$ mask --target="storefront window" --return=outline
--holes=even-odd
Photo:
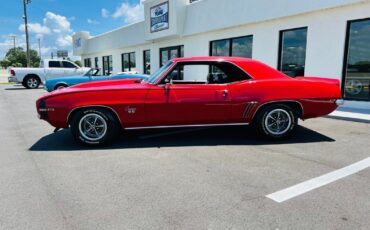
[[[245,36],[243,37],[233,38],[215,41],[211,41],[211,51],[210,55],[213,56],[230,56],[241,57],[252,58],[253,36]]]
[[[307,28],[300,28],[298,29],[286,30],[280,32],[279,62],[278,69],[288,75],[293,77],[300,76],[304,76],[305,70],[306,49],[307,41]]]
[[[344,84],[344,98],[351,100],[363,100],[370,101],[370,32],[370,19],[365,19],[367,20],[353,21],[348,23],[347,42],[347,48],[345,57]]]
[[[136,56],[134,52],[130,52],[132,53],[125,53],[121,55],[122,59],[122,70],[123,72],[136,71]]]
[[[144,59],[143,64],[144,62],[144,74],[148,74],[149,75],[151,74],[151,70],[150,55],[150,50],[145,50],[143,53]]]
[[[84,66],[87,67],[91,67],[91,59],[90,58],[86,58],[85,60],[84,58]]]
[[[247,36],[249,37],[245,37],[232,39],[232,52],[231,56],[244,57],[251,58],[252,56],[252,52],[253,36]]]
[[[95,68],[98,69],[99,69],[98,57],[95,57],[94,62],[95,60]]]
[[[109,56],[103,56],[103,75],[108,75],[112,74],[113,69],[112,64],[113,66],[112,61],[112,57],[111,55]]]
[[[162,66],[168,62],[170,60],[174,58],[181,57],[185,56],[184,55],[184,46],[176,46],[172,47],[162,48],[160,50],[160,66]]]

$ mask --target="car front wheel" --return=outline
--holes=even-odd
[[[293,109],[288,106],[281,104],[271,105],[264,108],[257,114],[256,125],[259,132],[266,137],[274,139],[283,139],[289,137],[294,131],[298,123],[298,118],[296,113]]]
[[[86,145],[95,146],[104,145],[109,143],[114,140],[117,135],[119,125],[112,113],[103,109],[93,109],[85,109],[77,112],[73,117],[70,124],[72,134],[77,142]]]

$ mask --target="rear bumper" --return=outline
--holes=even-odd
[[[8,77],[8,82],[11,83],[17,83],[17,81],[16,77],[12,76],[10,77]]]
[[[344,105],[344,100],[342,99],[337,99],[335,102],[337,106],[340,106]]]

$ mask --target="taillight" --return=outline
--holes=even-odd
[[[15,76],[15,72],[12,68],[10,71],[11,76]]]

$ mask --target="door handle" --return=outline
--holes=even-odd
[[[217,91],[217,92],[222,94],[223,97],[227,97],[229,92],[228,90],[219,90],[221,91]]]

